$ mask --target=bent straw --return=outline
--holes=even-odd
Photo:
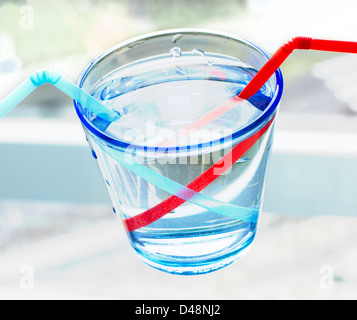
[[[0,118],[6,114],[41,85],[48,83],[53,85],[78,102],[83,106],[104,120],[111,122],[119,119],[119,116],[115,113],[107,108],[94,98],[55,70],[44,70],[44,71],[40,71],[33,74],[0,103]]]
[[[192,123],[178,133],[182,135],[187,135],[199,129],[233,108],[242,101],[248,99],[258,92],[261,88],[294,50],[297,49],[325,51],[347,53],[357,53],[357,42],[341,41],[331,40],[315,39],[308,37],[294,37],[279,48],[275,53],[265,64],[241,92],[241,93],[215,108],[205,115]]]
[[[194,122],[178,133],[180,134],[189,135],[189,134],[205,125],[231,109],[244,99],[248,99],[260,90],[260,89],[295,49],[313,50],[337,52],[348,53],[357,53],[357,42],[338,41],[332,40],[313,39],[308,37],[295,37],[279,48],[276,52],[258,72],[238,96],[232,98],[225,103],[220,105],[204,116]],[[168,213],[184,203],[186,201],[173,195],[169,198],[156,206],[136,216],[124,220],[124,224],[129,232],[148,225],[164,216]],[[187,186],[188,189],[193,189],[197,192],[202,190],[216,179],[217,176],[208,174],[210,171],[216,164],[209,169]],[[246,153],[257,140],[246,142],[251,139],[248,138],[237,145],[232,151],[236,150],[242,157],[245,151]],[[229,165],[235,164],[237,158],[235,156]],[[246,146],[239,147],[242,142]],[[264,134],[264,131],[259,134]]]
[[[151,183],[171,194],[177,195],[180,198],[195,204],[203,208],[228,217],[249,222],[255,222],[259,211],[255,208],[247,208],[228,203],[225,203],[189,189],[155,172],[136,162],[132,163],[123,155],[116,153],[111,148],[102,146],[103,150],[117,161],[134,173]],[[0,103],[0,118],[5,115],[38,87],[46,83],[50,83],[77,101],[85,106],[91,111],[106,121],[104,126],[108,126],[112,122],[120,117],[108,109],[107,109],[99,102],[56,71],[49,70],[45,70],[34,73],[31,76]]]

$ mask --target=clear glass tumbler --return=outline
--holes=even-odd
[[[75,102],[76,109],[111,198],[114,210],[123,220],[131,245],[142,261],[152,267],[171,273],[188,275],[206,273],[228,265],[243,255],[254,239],[263,194],[266,171],[273,136],[275,117],[283,90],[283,82],[280,70],[275,73],[258,93],[245,102],[235,98],[239,93],[270,57],[266,52],[248,41],[226,34],[202,30],[181,29],[164,31],[139,37],[120,44],[102,55],[88,66],[78,80],[78,85],[120,116],[118,121],[109,123],[94,115],[83,106]]]

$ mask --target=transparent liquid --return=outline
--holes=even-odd
[[[92,123],[114,139],[133,145],[153,147],[169,142],[177,147],[181,147],[207,143],[221,139],[245,127],[259,116],[270,103],[273,93],[269,86],[265,86],[252,98],[239,104],[218,118],[195,131],[192,136],[182,137],[178,132],[216,107],[239,93],[255,74],[256,70],[231,57],[206,54],[199,50],[183,53],[176,47],[167,55],[150,58],[117,70],[102,79],[94,86],[91,94],[121,116],[120,120],[111,124],[105,123],[91,114]],[[131,244],[144,262],[156,268],[173,273],[186,274],[204,273],[223,267],[240,257],[252,241],[256,230],[256,223],[229,218],[203,208],[188,201],[169,214],[149,225],[129,233]],[[266,168],[272,137],[269,130],[254,146],[225,173],[204,189],[202,193],[218,200],[248,208],[260,209]],[[93,136],[89,137],[116,211],[125,219],[139,214],[153,207],[172,195],[130,172],[102,150],[100,146],[102,142]],[[215,143],[209,148],[205,148],[164,153],[149,154],[144,152],[136,154],[136,160],[162,175],[183,185],[187,185],[213,165],[224,153],[222,145]]]

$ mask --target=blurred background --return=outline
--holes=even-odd
[[[357,55],[308,51],[295,51],[282,66],[285,83],[267,184],[263,210],[256,239],[248,255],[231,266],[211,274],[195,277],[180,277],[168,275],[145,266],[132,254],[121,223],[112,210],[105,186],[87,145],[70,99],[51,86],[43,86],[0,121],[0,299],[44,299],[272,299],[353,299],[357,298],[357,177]],[[227,32],[250,40],[272,53],[284,42],[297,35],[331,39],[357,41],[356,1],[352,0],[224,0],[74,0],[0,0],[0,100],[31,73],[42,68],[55,68],[75,82],[87,64],[104,51],[122,41],[141,34],[172,28],[202,28]]]

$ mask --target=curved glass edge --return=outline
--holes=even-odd
[[[245,127],[238,130],[228,137],[223,137],[216,140],[195,145],[175,147],[168,147],[163,149],[162,147],[152,147],[135,145],[114,139],[92,125],[80,111],[81,105],[75,100],[73,100],[76,112],[82,124],[93,134],[98,138],[105,141],[108,146],[125,150],[129,147],[138,151],[169,154],[173,152],[192,150],[200,150],[211,147],[229,139],[232,141],[238,141],[249,133],[253,134],[260,126],[271,119],[278,107],[281,99],[284,85],[282,73],[279,67],[275,72],[276,82],[276,88],[275,93],[269,105],[266,109],[257,119],[250,123]],[[262,54],[269,60],[271,55],[253,43],[248,40],[226,33],[202,29],[171,29],[147,34],[124,41],[113,47],[102,54],[89,64],[80,75],[76,83],[81,89],[87,75],[94,65],[98,64],[104,58],[121,48],[126,46],[131,43],[137,42],[145,39],[172,34],[183,33],[213,35],[225,37],[247,44]]]

